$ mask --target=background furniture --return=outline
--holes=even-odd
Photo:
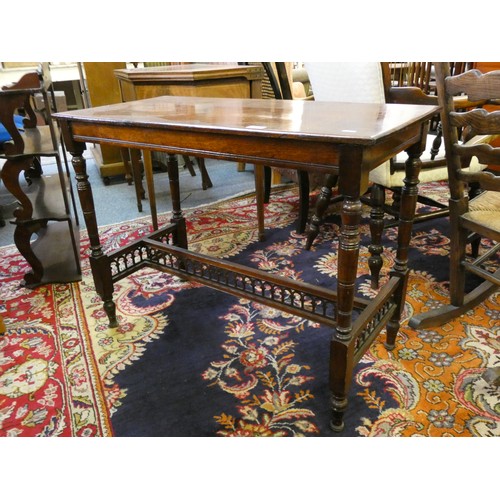
[[[490,172],[481,172],[471,171],[468,167],[472,157],[476,157],[484,164],[492,163],[500,166],[500,147],[463,140],[462,136],[476,136],[486,133],[500,133],[500,71],[483,74],[476,69],[451,78],[449,65],[445,63],[436,63],[438,92],[442,109],[443,134],[448,161],[450,196],[450,304],[427,312],[411,319],[410,326],[417,328],[427,328],[439,325],[463,314],[482,301],[500,286],[500,269],[491,272],[484,264],[494,258],[500,249],[500,177]],[[479,236],[498,242],[487,251],[472,260],[466,257],[466,247],[470,235]],[[484,100],[496,110],[475,109],[457,113],[454,107],[453,96],[463,94],[474,100]],[[466,273],[473,273],[485,281],[466,294]],[[480,194],[469,200],[467,187],[471,183],[479,183],[481,190]]]
[[[263,203],[266,204],[270,202],[271,187],[272,183],[280,182],[283,176],[297,183],[299,187],[299,199],[300,203],[299,212],[299,216],[297,222],[297,232],[300,234],[304,233],[307,224],[309,207],[310,181],[310,176],[308,172],[300,169],[296,170],[292,170],[278,167],[272,168],[264,165],[264,190],[262,194]],[[297,98],[292,85],[291,67],[291,63],[283,62],[262,62],[266,75],[265,82],[272,90],[272,94],[266,97],[280,100],[284,99],[289,100]],[[324,177],[320,174],[315,176],[316,179]],[[297,93],[301,95],[305,96],[305,91]],[[259,206],[258,209],[263,211],[263,207]],[[301,82],[301,87],[303,91],[303,85]]]
[[[393,86],[390,63],[341,62],[343,63],[304,63],[310,78],[315,100],[342,101],[407,104],[437,104],[437,97],[426,94],[418,87]],[[373,288],[379,287],[379,277],[382,265],[382,236],[384,228],[398,225],[400,192],[404,185],[406,158],[402,154],[385,162],[370,172],[370,196],[363,199],[371,207],[370,228],[372,241],[369,250],[371,254],[369,261]],[[448,173],[444,150],[436,151],[435,135],[426,134],[423,154],[421,158],[421,171],[419,177],[419,188],[428,182],[448,180]],[[312,216],[308,234],[307,247],[311,245],[319,230],[319,225],[327,206],[331,200],[331,188],[335,183],[335,178],[329,178],[320,193],[314,215]],[[425,193],[418,196],[418,201],[424,207],[415,214],[414,223],[448,215],[448,206],[426,197]],[[472,170],[479,171],[487,167],[474,159],[468,167]],[[489,136],[482,136],[472,139],[476,141],[487,142],[493,139]],[[393,193],[392,203],[386,202],[386,190]],[[459,106],[472,106],[475,104],[465,100]],[[385,214],[392,216],[392,221],[385,221]]]
[[[118,81],[121,101],[125,102],[133,100],[142,99],[164,95],[211,97],[261,98],[261,82],[263,74],[262,69],[256,66],[250,66],[234,64],[208,64],[194,63],[189,64],[162,66],[150,66],[143,68],[118,68],[113,72]]]
[[[34,287],[44,283],[76,281],[81,278],[78,222],[74,208],[72,191],[68,168],[63,170],[58,132],[51,117],[51,107],[47,93],[51,86],[47,65],[43,65],[39,72],[27,73],[15,84],[3,88],[0,92],[0,119],[6,130],[10,133],[11,141],[5,142],[0,151],[0,159],[5,160],[0,173],[1,179],[8,190],[18,201],[20,206],[14,211],[15,223],[14,241],[19,251],[28,262],[33,269],[24,276],[25,286]],[[43,175],[39,168],[32,170],[34,159],[40,157],[52,157],[56,160],[58,175]],[[44,104],[45,114],[41,125],[34,110],[33,99],[38,92],[42,94]],[[28,186],[21,186],[19,179],[21,172],[31,172]],[[22,112],[24,129],[19,131],[14,123]],[[33,240],[35,233],[37,238]]]
[[[500,134],[500,70],[483,74],[477,69],[458,76],[450,76],[450,66],[445,63],[436,63],[438,92],[443,109],[442,114],[443,131],[448,160],[450,195],[450,303],[411,318],[409,325],[417,329],[439,326],[471,310],[500,287],[500,270],[498,259],[500,248],[500,176],[489,172],[471,172],[466,168],[473,156],[477,156],[482,163],[500,166],[500,147],[462,143],[459,139],[462,134],[475,135],[487,133]],[[457,113],[453,104],[453,97],[464,94],[475,100],[485,99],[488,108]],[[466,246],[471,236],[488,238],[495,243],[480,255],[466,256]],[[491,385],[500,386],[500,366],[486,368],[483,379]],[[479,183],[482,192],[469,201],[466,187],[470,183]],[[466,278],[472,273],[483,281],[471,288]],[[491,268],[496,263],[496,270]]]
[[[127,67],[125,62],[83,62],[87,88],[91,106],[99,106],[121,102],[121,97],[119,85],[114,75],[114,70]],[[121,149],[114,146],[104,144],[95,146],[91,150],[102,178],[105,184],[109,184],[111,177],[124,174],[127,182],[131,185],[133,180],[131,171],[123,159]]]
[[[176,64],[164,66],[149,66],[142,68],[118,69],[114,71],[120,90],[120,101],[125,102],[166,95],[181,96],[244,98],[261,98],[263,71],[261,67],[252,65],[192,63],[194,64]],[[157,227],[157,212],[152,172],[153,166],[153,158],[148,150],[143,154],[144,168],[153,223],[153,227]],[[143,210],[140,201],[143,191],[142,187],[138,154],[131,152],[132,168],[134,175],[139,212]],[[203,158],[196,155],[202,176],[202,184],[204,189],[211,186],[211,182],[205,167]],[[168,159],[165,154],[154,152],[155,157],[166,166]],[[187,167],[190,166],[188,155],[183,156],[188,159]],[[244,168],[244,164],[240,163],[240,168]]]

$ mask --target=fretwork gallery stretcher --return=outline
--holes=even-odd
[[[220,98],[173,97],[167,96],[57,114],[76,175],[78,192],[91,244],[90,262],[96,290],[102,299],[111,327],[117,327],[113,290],[114,283],[145,265],[330,326],[332,330],[330,349],[331,427],[338,431],[342,429],[353,368],[383,328],[387,330],[386,345],[390,350],[394,346],[406,293],[408,271],[407,260],[413,217],[415,212],[422,143],[428,121],[439,109],[434,106],[391,104],[376,104]],[[262,165],[338,174],[339,195],[343,195],[336,290],[294,281],[223,260],[201,255],[188,250],[185,220],[181,211],[179,178],[176,153],[255,164],[257,194],[262,193]],[[135,149],[163,151],[169,155],[168,171],[172,203],[171,223],[141,239],[108,254],[104,253],[101,245],[91,189],[83,156],[86,142],[106,144]],[[402,196],[396,260],[388,283],[379,290],[375,300],[368,301],[354,297],[359,251],[360,197],[368,190],[368,172],[402,150],[407,150],[406,178]],[[258,213],[259,231],[263,235],[263,215]]]

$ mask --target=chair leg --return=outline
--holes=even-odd
[[[371,243],[368,248],[371,255],[368,260],[371,276],[371,287],[376,290],[379,286],[379,280],[381,268],[383,263],[381,255],[383,250],[381,243],[382,235],[384,228],[384,216],[385,190],[383,186],[375,184],[372,186],[370,198],[371,202],[370,223]]]
[[[189,172],[192,177],[196,176],[196,173],[194,169],[193,164],[190,157],[187,155],[183,155],[184,165],[184,167],[188,169]]]
[[[270,197],[271,185],[272,175],[272,171],[270,167],[269,166],[265,166],[263,167],[264,171],[264,180],[263,201],[265,204],[269,203]]]
[[[323,216],[327,209],[332,195],[332,189],[336,184],[339,176],[332,174],[328,174],[326,177],[325,184],[321,189],[316,204],[315,211],[312,215],[307,234],[306,248],[308,251],[319,233],[320,226]]]
[[[202,186],[203,190],[213,187],[213,185],[206,168],[204,159],[196,156],[196,160],[201,173],[202,179]]]
[[[310,189],[309,188],[309,176],[307,172],[299,170],[298,172],[299,186],[299,216],[297,224],[297,232],[302,235],[305,231],[308,218]]]
[[[266,167],[260,164],[254,164],[254,174],[256,195],[257,217],[258,231],[258,235],[259,241],[265,241],[264,209],[264,183],[265,169],[270,167]]]
[[[471,254],[473,258],[477,258],[479,254],[479,250],[481,242],[481,238],[477,235],[473,235],[471,241],[470,239],[471,245]],[[469,184],[469,199],[472,199],[480,194],[481,194],[482,190],[479,183],[473,182]]]
[[[461,263],[465,260],[468,231],[461,227],[456,221],[457,217],[457,203],[450,199],[450,224],[451,232],[455,234],[456,240],[455,244],[450,249],[450,302],[452,306],[462,306],[464,302],[465,292],[465,268]]]

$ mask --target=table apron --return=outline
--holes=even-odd
[[[254,164],[259,164],[326,173],[338,173],[339,159],[341,152],[359,148],[363,149],[363,167],[370,171],[420,140],[421,124],[415,124],[381,139],[373,144],[338,144],[326,141],[319,141],[312,138],[302,139],[261,136],[249,136],[230,133],[197,131],[161,130],[152,128],[115,126],[104,124],[80,123],[72,122],[71,127],[74,141],[107,144],[121,147],[145,149],[177,154],[182,154]]]

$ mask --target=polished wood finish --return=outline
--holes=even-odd
[[[79,235],[76,216],[72,214],[71,200],[72,192],[68,168],[64,172],[61,159],[59,137],[52,119],[47,92],[51,85],[46,67],[44,71],[28,73],[15,84],[3,88],[0,92],[0,120],[12,137],[12,141],[0,145],[0,159],[6,160],[0,171],[0,178],[9,192],[14,196],[19,203],[13,214],[15,218],[12,222],[15,226],[14,241],[19,251],[31,266],[31,270],[24,277],[24,285],[32,288],[45,283],[77,281],[81,278],[79,247]],[[39,171],[37,177],[31,177],[28,188],[22,188],[19,182],[19,177],[22,172],[30,172],[34,161],[40,157],[54,157],[57,164],[58,174],[49,176]],[[45,107],[45,121],[48,125],[39,125],[32,106],[33,96],[38,93],[42,94]],[[14,115],[19,112],[25,113],[24,130],[21,134],[14,125]],[[33,241],[33,234],[38,237]]]
[[[460,144],[459,140],[465,133],[467,140],[476,135],[489,134],[500,134],[500,71],[494,71],[483,74],[476,69],[457,76],[450,76],[449,64],[444,63],[436,63],[438,93],[443,109],[442,115],[443,133],[448,161],[450,196],[450,303],[413,317],[409,325],[415,328],[429,328],[443,324],[467,312],[485,299],[500,286],[500,269],[490,273],[480,265],[489,258],[495,260],[495,255],[500,249],[500,176],[487,171],[469,172],[465,169],[468,165],[472,156],[476,156],[481,163],[500,165],[500,147],[494,147],[490,144],[471,145],[465,142]],[[472,260],[466,256],[466,246],[471,235],[487,238],[497,243],[490,251]],[[492,105],[492,110],[478,109],[457,112],[454,107],[453,96],[466,94],[471,100],[486,100],[486,104]],[[466,273],[474,273],[486,281],[466,294]],[[478,183],[482,193],[469,201],[467,186],[472,183]]]
[[[330,365],[332,429],[341,430],[353,367],[382,329],[387,325],[387,346],[393,349],[406,292],[408,251],[412,218],[415,208],[419,167],[420,143],[425,123],[437,110],[435,106],[377,105],[367,104],[182,97],[167,96],[72,112],[58,114],[68,148],[72,154],[80,199],[88,230],[91,250],[90,261],[96,289],[102,299],[112,327],[118,326],[113,298],[113,283],[144,266],[149,266],[287,311],[331,326]],[[203,256],[189,251],[185,220],[181,209],[178,170],[174,154],[184,154],[327,173],[338,172],[340,192],[344,195],[339,251],[339,276],[335,290],[294,281],[226,261]],[[104,253],[100,239],[90,184],[83,155],[86,141],[146,150],[163,151],[170,154],[169,174],[172,202],[172,222],[152,234],[108,255]],[[407,170],[408,185],[402,196],[400,226],[396,262],[388,284],[381,289],[375,300],[362,300],[355,297],[359,249],[360,197],[367,189],[369,171],[404,148],[411,157]]]
[[[121,93],[121,101],[128,101],[156,97],[164,95],[183,96],[214,97],[261,98],[261,91],[262,69],[257,66],[202,64],[184,64],[178,65],[125,69],[117,69],[113,72],[118,80]]]
[[[114,73],[120,88],[121,101],[125,102],[167,95],[178,96],[240,98],[260,98],[262,94],[262,86],[263,68],[253,65],[223,64],[197,64],[176,64],[161,66],[148,66],[143,68],[121,69],[116,69]],[[152,170],[153,160],[147,150],[144,154],[145,166],[144,170],[148,187],[148,194],[153,221],[153,226],[157,229],[156,203]],[[202,189],[212,188],[212,183],[204,163],[204,158],[197,156],[196,160],[202,177]],[[141,171],[136,162],[133,166],[133,175],[136,180],[136,189],[142,192]],[[195,175],[189,155],[184,155],[184,161],[191,174]],[[163,160],[162,155],[155,155],[155,159]],[[244,164],[240,164],[240,169],[244,168]],[[139,197],[137,206],[141,206]],[[161,162],[167,163],[168,159]]]
[[[308,218],[309,206],[310,187],[309,172],[302,170],[292,171],[285,169],[275,168],[272,173],[270,167],[264,166],[263,192],[259,199],[263,199],[263,203],[269,203],[270,199],[272,181],[280,181],[283,174],[287,174],[299,185],[299,213],[297,223],[297,231],[300,235],[305,232]],[[274,98],[279,100],[284,99],[288,100],[293,99],[289,76],[285,62],[262,62],[267,78],[274,94]],[[257,208],[259,212],[263,210],[263,205],[257,202]],[[262,189],[262,184],[256,183],[257,193]],[[263,219],[263,214],[259,214],[259,221]],[[263,227],[261,231],[263,234]]]

